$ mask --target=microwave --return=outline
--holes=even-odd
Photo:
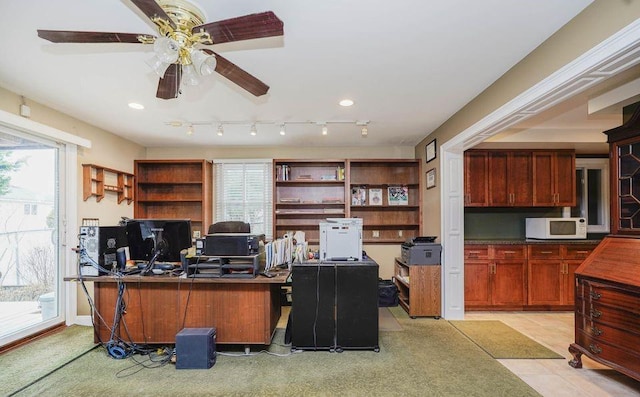
[[[585,218],[548,218],[526,218],[526,239],[586,239],[587,235],[587,223]]]

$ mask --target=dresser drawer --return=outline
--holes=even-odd
[[[640,355],[634,353],[624,347],[619,347],[611,345],[600,339],[592,336],[583,331],[576,331],[576,343],[584,348],[595,358],[599,360],[603,360],[606,364],[616,367],[622,366],[627,370],[637,373],[640,372]]]
[[[549,259],[561,259],[561,245],[557,244],[529,244],[528,247],[528,259],[542,259],[540,260]]]
[[[586,259],[596,247],[592,244],[567,244],[563,246],[564,251],[563,255],[564,259]]]
[[[464,252],[464,259],[489,259],[489,245],[465,245]]]
[[[617,346],[626,350],[630,350],[640,352],[640,335],[606,325],[601,323],[586,321],[581,324],[581,331],[592,338],[595,341],[602,341],[614,346]]]
[[[493,259],[526,259],[526,245],[492,245],[493,251]]]

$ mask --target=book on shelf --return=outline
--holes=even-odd
[[[279,181],[287,181],[289,180],[290,172],[290,166],[286,165],[287,164],[283,164],[281,165],[277,165],[276,168],[276,179]]]
[[[392,187],[388,187],[388,205],[408,205],[408,200],[409,192],[407,186],[394,186]]]
[[[353,187],[351,190],[351,204],[354,205],[366,205],[367,200],[367,189],[362,187]]]
[[[325,204],[343,204],[344,202],[345,201],[341,198],[333,197],[324,197],[326,198],[322,198],[322,203]]]
[[[293,197],[291,198],[280,198],[279,201],[281,203],[300,203],[300,198],[297,198]]]
[[[313,180],[312,176],[309,174],[301,174],[296,177],[296,180]]]
[[[382,205],[383,203],[382,189],[378,188],[372,188],[370,189],[369,190],[369,205]]]

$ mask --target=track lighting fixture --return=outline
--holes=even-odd
[[[285,129],[285,125],[284,122],[281,126],[280,131],[280,135],[284,136],[286,133]]]
[[[194,129],[193,125],[189,125],[187,130],[186,134],[189,136],[193,135]]]
[[[217,135],[219,136],[223,136],[224,133],[223,126],[222,124],[219,124],[217,130]]]
[[[250,129],[250,133],[252,136],[256,136],[257,134],[257,129],[255,124],[256,123],[252,124]]]
[[[322,129],[322,135],[328,135],[328,128],[326,124],[323,124]]]

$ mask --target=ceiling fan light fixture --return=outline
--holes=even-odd
[[[159,60],[170,64],[176,62],[179,57],[180,45],[177,41],[167,37],[160,37],[155,40],[154,46],[154,51]]]
[[[199,74],[203,76],[214,74],[217,64],[215,56],[206,54],[203,50],[191,50],[191,58],[192,62],[196,69]]]
[[[186,85],[196,86],[199,82],[198,76],[195,68],[193,64],[189,64],[187,65],[183,65],[182,68],[182,82]]]
[[[154,56],[146,61],[145,62],[158,76],[162,78],[170,65],[170,63],[164,62],[161,60],[155,55]]]

